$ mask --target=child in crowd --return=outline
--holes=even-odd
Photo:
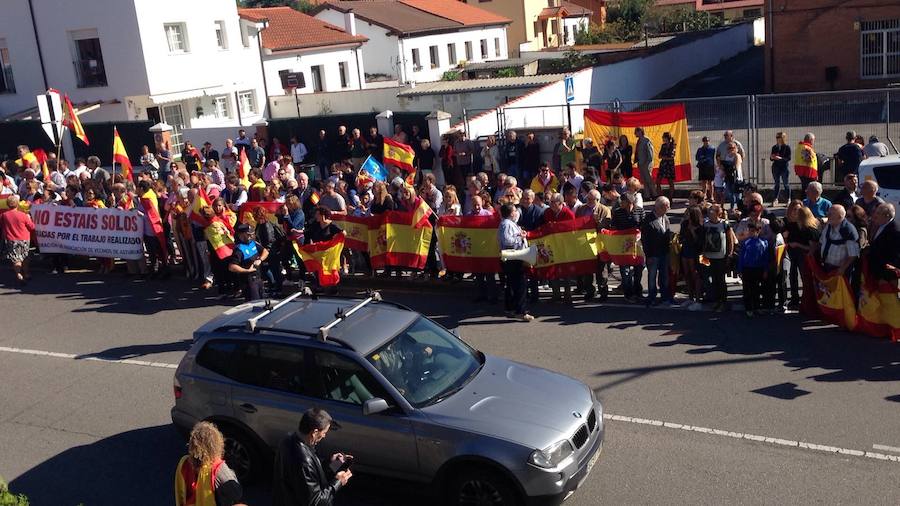
[[[743,298],[747,317],[751,318],[761,309],[760,299],[763,295],[763,288],[765,280],[769,277],[769,270],[771,262],[771,253],[768,242],[760,237],[759,224],[751,222],[748,226],[749,236],[742,242],[739,254],[738,269],[742,277],[743,291]]]

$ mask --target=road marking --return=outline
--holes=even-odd
[[[13,353],[36,356],[43,356],[76,360],[81,360],[133,365],[148,367],[168,369],[177,369],[177,364],[164,363],[130,359],[117,359],[86,355],[79,355],[64,353],[0,346],[0,352],[4,352]]]
[[[878,450],[894,452],[900,453],[900,447],[889,446],[885,445],[877,444],[873,444],[873,449]]]
[[[659,427],[677,430],[682,430],[716,436],[753,441],[771,445],[809,450],[860,457],[893,462],[900,462],[900,456],[838,447],[829,445],[824,445],[778,438],[689,425],[606,413],[602,416],[607,420]],[[873,445],[873,449],[882,450],[900,451],[900,448],[893,448],[880,445]]]

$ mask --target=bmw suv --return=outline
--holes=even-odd
[[[452,504],[486,504],[561,503],[586,479],[601,453],[604,429],[601,405],[587,385],[564,375],[482,353],[439,324],[402,305],[383,301],[376,292],[365,299],[289,297],[273,307],[269,302],[248,303],[232,308],[195,331],[193,345],[177,367],[174,380],[175,405],[171,411],[172,421],[184,433],[201,420],[213,421],[226,436],[226,460],[245,482],[266,472],[277,444],[296,428],[303,412],[314,405],[326,409],[342,426],[321,443],[323,455],[345,450],[355,456],[354,471],[432,485]]]

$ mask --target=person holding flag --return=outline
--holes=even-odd
[[[416,170],[414,165],[415,155],[415,151],[411,146],[402,143],[392,138],[384,138],[384,154],[383,159],[385,165],[392,165],[401,170],[406,172],[406,181],[409,185],[414,183]]]
[[[149,271],[151,277],[159,276],[165,279],[169,277],[168,252],[165,239],[162,222],[159,211],[158,197],[151,187],[151,183],[146,180],[140,180],[137,186],[140,195],[141,211],[143,215],[144,229],[144,243],[149,255]]]
[[[114,127],[113,152],[113,172],[115,175],[115,165],[117,162],[120,166],[122,171],[122,175],[125,181],[133,181],[133,169],[122,141],[116,127]]]

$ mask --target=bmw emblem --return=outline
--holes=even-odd
[[[572,413],[574,417],[579,419],[582,418],[582,414],[580,412],[574,411]]]

